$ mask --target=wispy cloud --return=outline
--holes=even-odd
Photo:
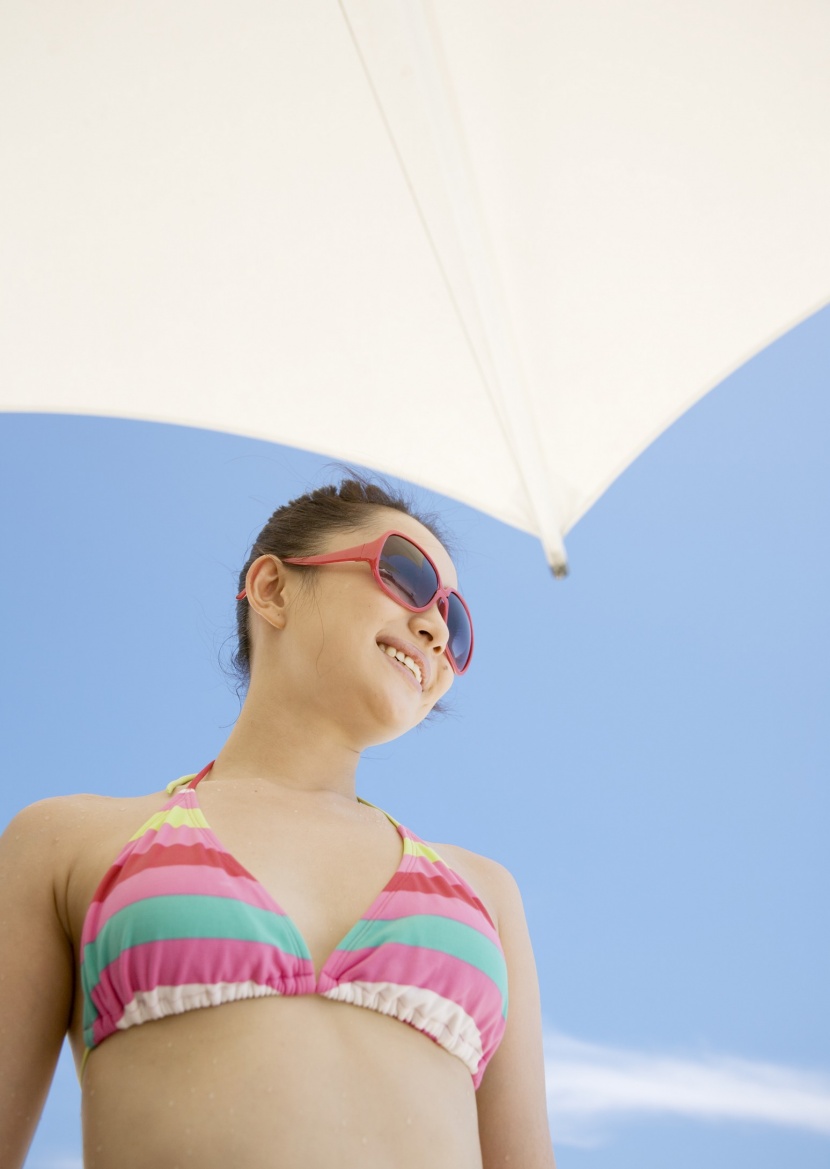
[[[830,1074],[716,1054],[670,1055],[587,1043],[550,1030],[545,1037],[547,1099],[554,1145],[595,1146],[607,1140],[612,1122],[659,1115],[702,1121],[737,1121],[789,1127],[830,1137]],[[28,1163],[26,1169],[83,1169],[81,1158],[48,1154]]]
[[[830,1136],[830,1075],[721,1055],[666,1055],[586,1043],[551,1031],[545,1038],[547,1098],[554,1143],[592,1146],[601,1142],[612,1120],[657,1114],[702,1120],[741,1121],[792,1127]]]

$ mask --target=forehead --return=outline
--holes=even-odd
[[[360,527],[358,535],[369,540],[391,530],[398,531],[414,540],[431,558],[438,570],[443,582],[451,587],[458,588],[458,583],[456,569],[450,556],[442,544],[423,524],[404,513],[393,509],[377,508],[365,524]],[[327,541],[331,550],[343,545],[343,533]]]

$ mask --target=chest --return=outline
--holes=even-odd
[[[504,1029],[506,974],[496,932],[486,908],[466,879],[431,847],[377,809],[352,802],[318,805],[310,816],[308,801],[229,799],[217,787],[205,798],[185,789],[153,811],[139,828],[125,834],[118,813],[87,856],[83,879],[76,882],[75,933],[82,938],[79,986],[72,1027],[75,1046],[95,1047],[112,1033],[147,1021],[248,997],[321,995],[392,1014],[406,1021],[440,1003],[442,1018],[450,1001],[455,1024],[453,1048],[461,1042],[471,1072],[479,1076],[486,1049]]]
[[[381,811],[361,805],[347,809],[306,807],[283,800],[257,799],[255,791],[244,797],[214,790],[200,793],[195,815],[206,823],[201,835],[219,848],[231,864],[244,870],[290,919],[308,949],[317,973],[332,951],[378,897],[401,867],[405,841],[395,826]],[[130,841],[142,824],[155,814],[163,802],[157,796],[129,802],[129,808],[113,807],[99,825],[73,876],[68,907],[73,936],[79,949],[86,912],[103,876],[124,849],[140,851],[142,844]]]
[[[308,949],[317,975],[334,948],[376,901],[402,866],[405,838],[381,811],[360,805],[342,809],[310,809],[284,801],[251,807],[247,800],[230,803],[218,792],[208,792],[199,803],[213,836],[230,856],[249,873],[289,918]]]

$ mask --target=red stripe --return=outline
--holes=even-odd
[[[205,866],[221,869],[231,876],[250,876],[241,864],[229,853],[203,843],[183,844],[155,844],[145,852],[131,855],[126,861],[122,869],[122,877],[125,879],[147,868],[187,865]]]
[[[115,884],[147,868],[165,867],[169,865],[195,865],[221,869],[232,877],[247,877],[251,876],[232,855],[201,843],[187,845],[183,844],[154,844],[144,852],[129,854],[122,863],[117,862],[112,865],[103,878],[89,906],[99,904],[106,900]]]
[[[431,875],[417,872],[398,872],[392,878],[386,889],[391,892],[398,890],[415,893],[433,894],[452,899],[460,899],[480,912],[495,930],[494,924],[485,906],[468,885],[459,878],[455,881],[450,881],[441,874]]]

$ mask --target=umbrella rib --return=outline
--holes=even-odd
[[[375,105],[379,114],[431,252],[448,295],[468,349],[491,404],[499,428],[513,461],[532,513],[540,524],[549,558],[556,574],[564,575],[567,570],[565,554],[558,531],[550,531],[550,525],[542,522],[524,468],[524,461],[518,448],[516,438],[505,421],[503,405],[498,398],[470,332],[447,270],[423,209],[413,181],[346,9],[344,0],[337,1]]]
[[[342,0],[337,0],[375,104],[379,113],[431,251],[452,304],[467,345],[490,400],[503,435],[518,466],[517,452],[513,448],[512,439],[504,425],[498,403],[469,332],[468,328],[441,256],[431,231],[404,159],[350,21]]]

